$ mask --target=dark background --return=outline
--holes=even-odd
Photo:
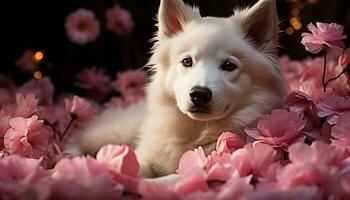
[[[0,38],[0,72],[13,79],[19,84],[33,75],[22,71],[15,67],[15,62],[26,49],[45,51],[45,61],[53,64],[52,68],[43,70],[43,74],[51,77],[58,90],[69,90],[73,85],[75,73],[83,68],[95,66],[104,69],[113,79],[117,71],[141,67],[146,63],[149,56],[148,51],[152,45],[149,41],[155,31],[155,17],[160,0],[121,0],[117,1],[105,0],[40,1],[35,0],[29,1],[11,1],[1,1],[0,12],[1,33]],[[301,59],[308,56],[300,42],[300,33],[306,30],[306,24],[310,22],[334,22],[344,25],[345,33],[349,34],[350,24],[350,0],[276,0],[281,23],[280,54],[287,54],[296,59]],[[66,38],[64,26],[66,16],[77,9],[82,7],[92,10],[101,24],[101,34],[95,42],[82,46],[72,43]],[[106,10],[117,3],[131,12],[136,25],[131,34],[120,37],[106,30],[104,15]],[[245,6],[253,4],[257,0],[185,0],[186,2],[199,6],[203,16],[228,16],[232,14],[232,9],[236,6]],[[295,7],[300,11],[298,15],[302,24],[301,30],[295,30],[294,34],[288,35],[284,32],[287,27],[291,26],[289,21],[292,16],[291,12]],[[345,40],[348,45],[349,40]]]

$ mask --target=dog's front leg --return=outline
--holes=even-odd
[[[156,176],[156,175],[152,169],[150,165],[150,164],[145,161],[143,161],[138,158],[139,159],[140,169],[140,176],[146,178],[152,178]]]

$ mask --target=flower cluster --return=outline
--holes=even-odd
[[[101,71],[94,68],[84,70],[77,75],[77,85],[86,91],[87,98],[83,98],[76,95],[67,95],[56,100],[54,87],[50,79],[47,76],[39,80],[31,80],[18,87],[10,80],[1,76],[2,85],[6,85],[9,87],[0,89],[0,147],[1,157],[13,154],[28,158],[43,159],[42,163],[48,166],[54,164],[58,158],[64,157],[60,150],[63,146],[73,142],[79,137],[79,129],[83,128],[87,123],[93,119],[97,111],[102,109],[94,98],[97,94],[107,95],[112,91],[112,87],[122,95],[117,96],[112,96],[106,104],[110,107],[117,108],[125,107],[138,101],[144,97],[143,87],[146,80],[146,76],[145,72],[139,70],[126,72],[118,74],[117,79],[113,81]],[[120,104],[115,104],[116,99],[120,100]]]
[[[77,44],[83,45],[96,40],[100,33],[100,23],[96,18],[94,13],[90,10],[81,8],[67,16],[65,26],[68,38],[73,42]],[[108,9],[106,13],[106,25],[107,29],[111,31],[120,36],[128,33],[133,29],[134,23],[129,12],[126,10],[116,5],[115,7]]]

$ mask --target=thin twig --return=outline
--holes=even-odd
[[[75,120],[77,119],[77,115],[73,113],[71,113],[71,119],[68,124],[66,128],[63,133],[64,134],[61,134],[59,138],[60,138],[60,141],[62,141],[64,137],[67,133],[69,129],[72,125]]]
[[[324,50],[324,66],[323,70],[322,83],[324,92],[326,92],[326,87],[327,85],[325,79],[326,73],[327,57],[327,47],[325,47]]]
[[[342,72],[335,77],[332,78],[327,81],[325,85],[327,88],[327,86],[330,82],[335,80],[339,78],[339,77],[347,72],[347,69],[344,69]]]
[[[60,134],[57,130],[56,131],[55,125],[52,124],[46,120],[44,120],[44,124],[48,126],[52,129],[54,138],[55,140],[57,135],[59,138]]]

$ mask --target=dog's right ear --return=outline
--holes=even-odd
[[[158,14],[158,28],[159,28],[157,36],[158,41],[169,38],[173,36],[179,32],[183,31],[183,26],[187,23],[196,18],[200,18],[200,14],[198,9],[188,6],[181,0],[161,0],[159,9]]]
[[[275,53],[278,45],[278,20],[276,6],[276,0],[259,0],[254,6],[248,9],[240,10],[236,10],[235,14],[232,18],[239,23],[245,33],[247,38],[260,50],[265,53]]]

